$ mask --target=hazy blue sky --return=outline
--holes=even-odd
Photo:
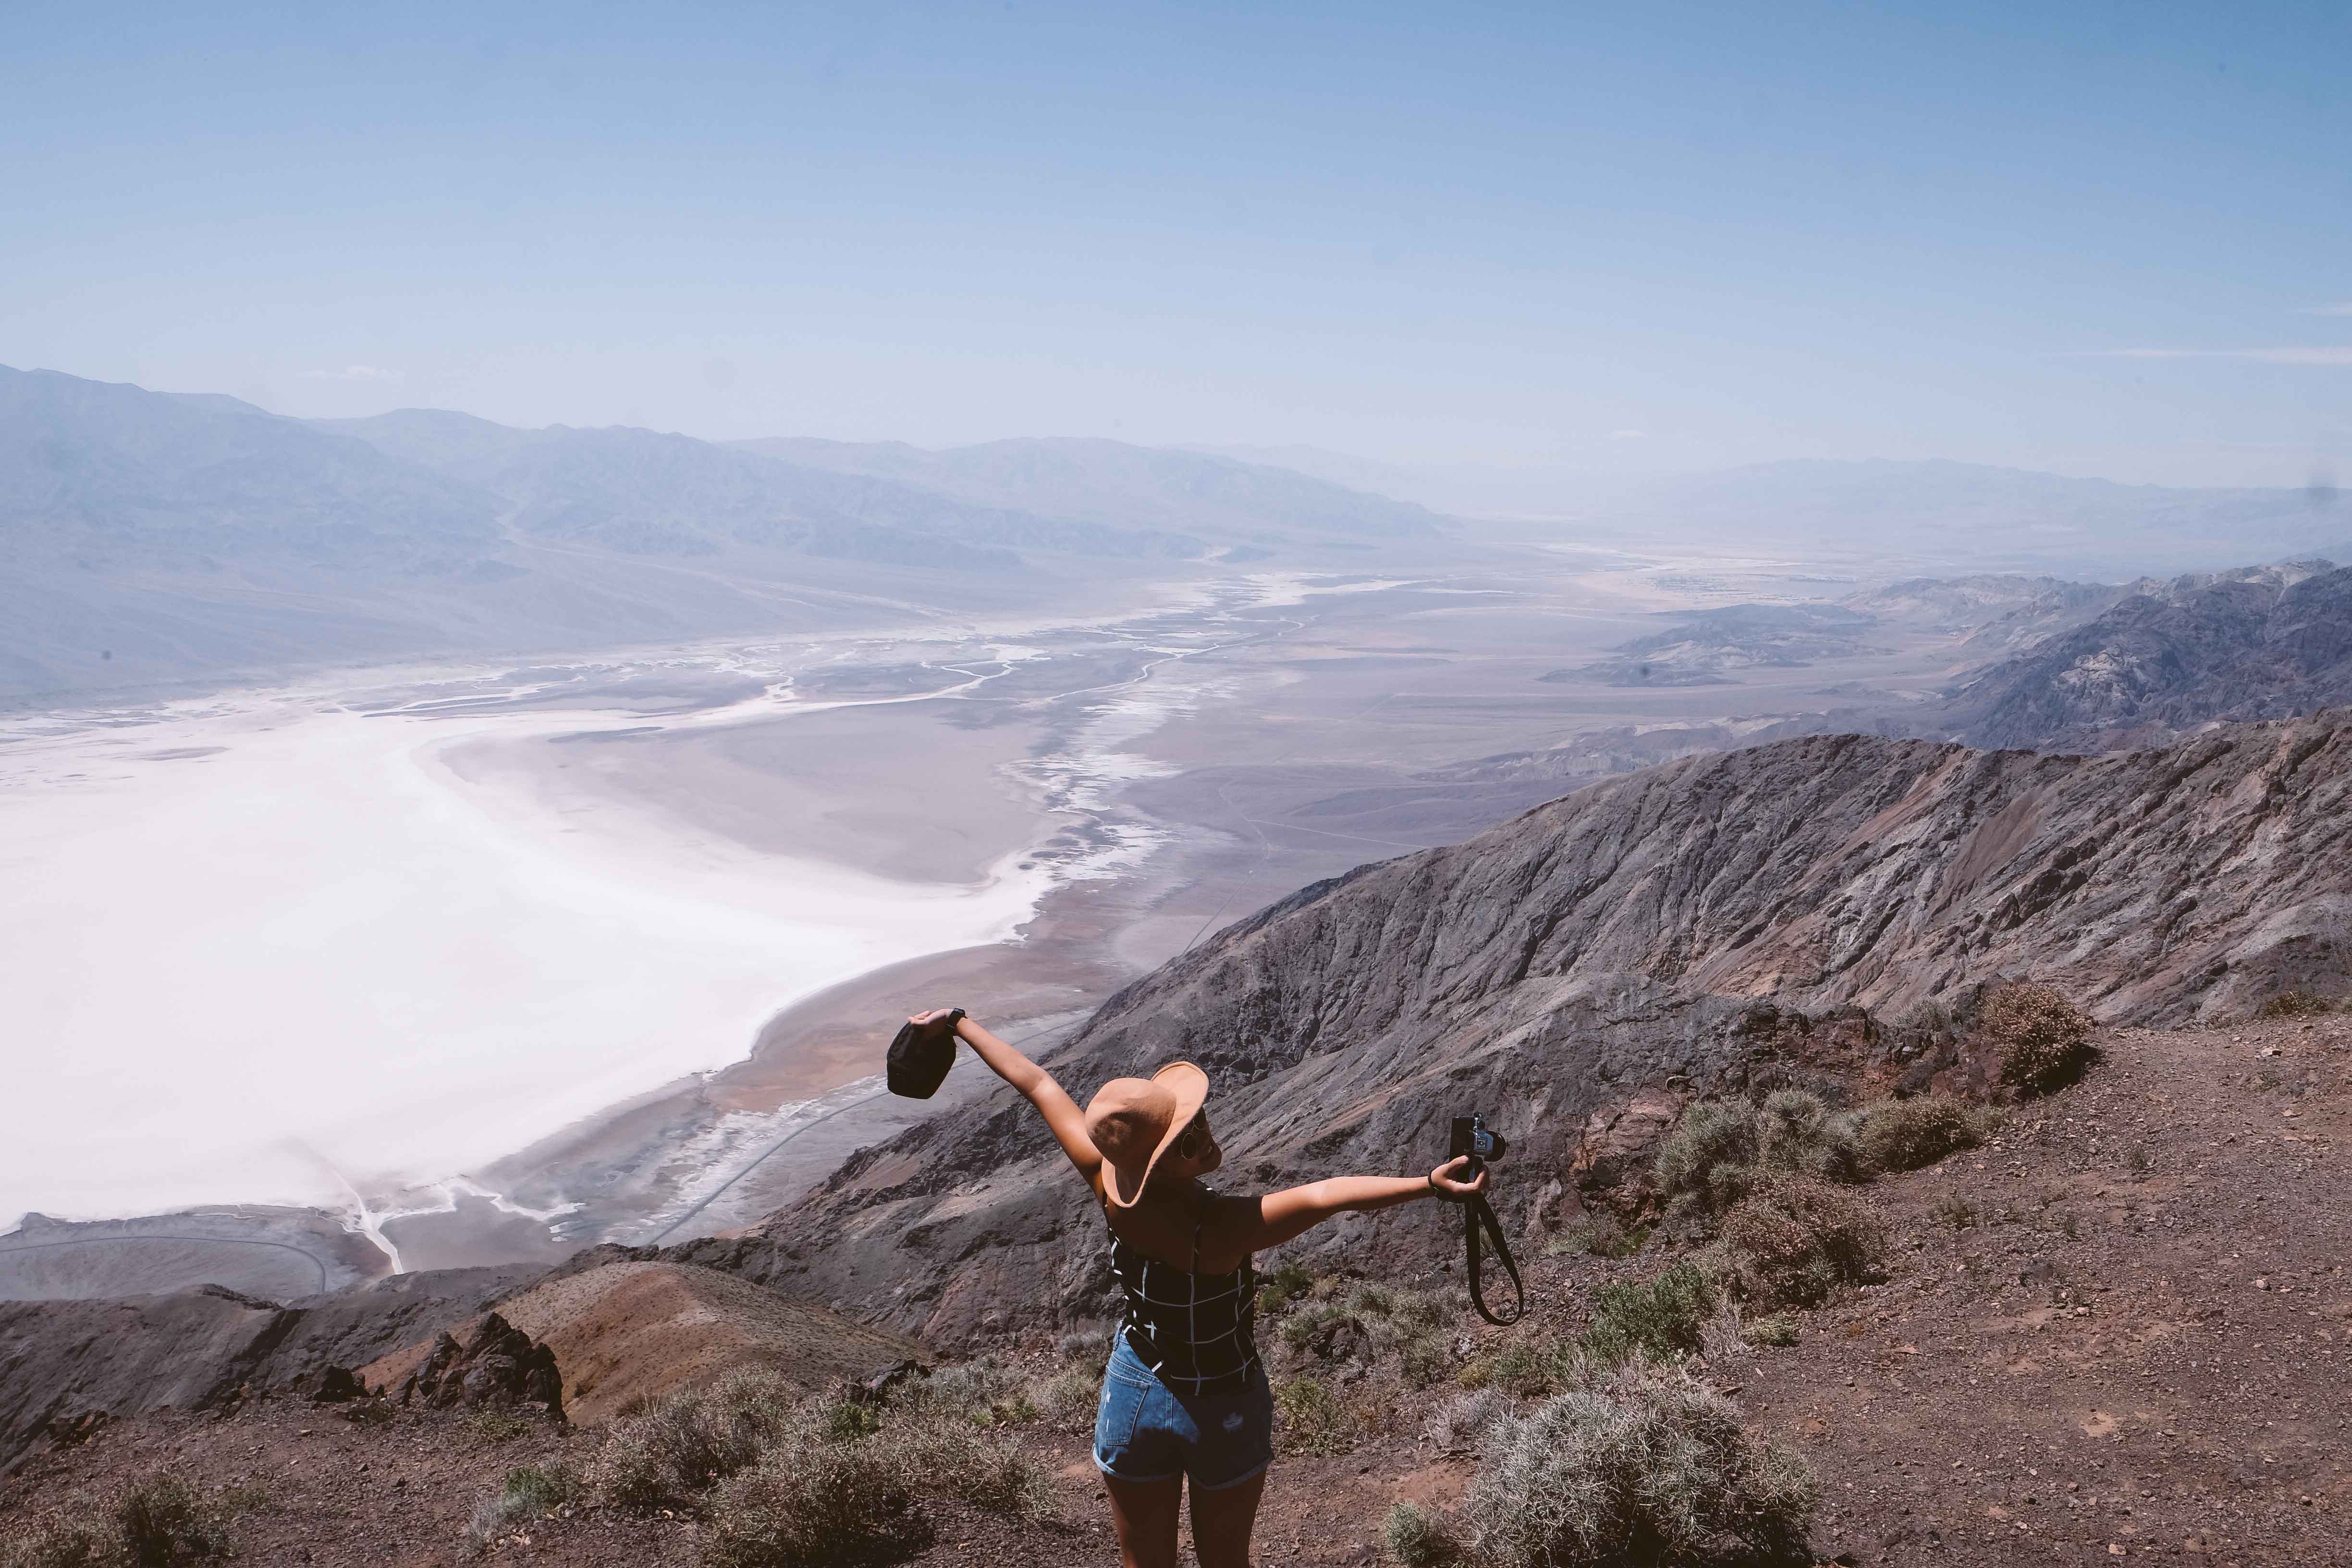
[[[792,433],[943,444],[1023,434],[1099,434],[1148,442],[1308,443],[1393,460],[1688,468],[1784,456],[1945,456],[2129,479],[2299,484],[2352,463],[2352,5],[2238,4],[1046,5],[70,5],[17,3],[0,30],[0,363],[241,396],[294,414],[451,405],[515,424],[634,422],[714,437]]]

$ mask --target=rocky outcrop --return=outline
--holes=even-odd
[[[2313,562],[2145,584],[2095,619],[1981,672],[1951,693],[1946,717],[1954,733],[1972,744],[2091,752],[2167,742],[2213,721],[2281,718],[2352,701],[2352,570]]]
[[[463,1342],[446,1330],[436,1336],[417,1365],[402,1379],[397,1388],[382,1390],[401,1404],[419,1403],[433,1407],[509,1408],[524,1404],[541,1405],[554,1419],[563,1419],[562,1378],[553,1352],[494,1312],[486,1314]]]
[[[1110,1000],[1048,1064],[1082,1101],[1104,1079],[1185,1056],[1208,1068],[1231,1180],[1246,1184],[1435,1163],[1450,1114],[1482,1110],[1515,1143],[1498,1205],[1522,1226],[1570,1193],[1592,1113],[1648,1090],[1678,1095],[1809,1084],[1926,1081],[1949,1023],[1986,983],[2009,975],[2049,981],[2111,1023],[2178,1023],[2242,1014],[2281,988],[2345,989],[2352,925],[2352,713],[2224,730],[2172,749],[2084,760],[1851,735],[1806,739],[1682,762],[1589,788],[1460,844],[1366,868],[1304,891],[1229,929]],[[1099,1311],[1107,1286],[1101,1227],[1033,1112],[1006,1090],[860,1152],[821,1188],[746,1235],[690,1244],[677,1256],[734,1270],[885,1325],[950,1343]],[[1324,1226],[1306,1245],[1449,1258],[1449,1217],[1415,1205]]]
[[[325,1386],[331,1370],[356,1368],[392,1350],[476,1315],[525,1275],[520,1270],[472,1268],[396,1276],[364,1288],[280,1304],[210,1285],[178,1293],[106,1300],[0,1302],[0,1465],[52,1430],[66,1430],[94,1412],[116,1415],[165,1407],[185,1410],[216,1407],[247,1394],[284,1390],[310,1394]]]

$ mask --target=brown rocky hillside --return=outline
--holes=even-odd
[[[1433,1164],[1452,1113],[1485,1110],[1520,1147],[1506,1218],[1538,1236],[1574,1218],[1572,1173],[1588,1122],[1637,1099],[1807,1084],[1841,1097],[1870,1086],[1919,1088],[1958,1066],[1953,1029],[1984,984],[2004,976],[2045,980],[2110,1023],[2167,1026],[2244,1016],[2278,991],[2344,988],[2352,917],[2352,711],[2220,730],[2167,750],[2086,759],[1859,736],[1817,737],[1684,761],[1589,788],[1463,843],[1378,864],[1307,889],[1224,931],[1112,999],[1048,1064],[1082,1100],[1102,1080],[1182,1055],[1207,1067],[1231,1180],[1246,1184]],[[974,1342],[1024,1317],[1080,1321],[1099,1311],[1108,1283],[1099,1226],[1031,1110],[1004,1090],[859,1153],[819,1190],[745,1235],[689,1244],[677,1255],[832,1303],[853,1316],[950,1345]],[[1427,1256],[1441,1247],[1444,1218],[1413,1207],[1328,1226],[1301,1246],[1336,1255]]]

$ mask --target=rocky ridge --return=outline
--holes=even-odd
[[[2167,750],[2085,760],[1843,734],[1690,759],[1585,789],[1464,843],[1360,868],[1243,921],[1112,999],[1048,1063],[1082,1100],[1102,1080],[1185,1056],[1207,1068],[1232,1178],[1252,1184],[1434,1163],[1450,1114],[1484,1110],[1517,1142],[1506,1218],[1539,1235],[1576,1212],[1575,1167],[1589,1121],[1645,1091],[1671,1099],[1796,1083],[1846,1096],[1870,1085],[1922,1087],[1956,1062],[1953,1025],[1985,984],[2008,976],[2049,981],[2111,1024],[2176,1025],[2243,1014],[2282,989],[2339,986],[2352,924],[2352,847],[2339,830],[2352,786],[2352,712],[2223,730]],[[857,1154],[821,1188],[747,1234],[688,1244],[676,1253],[940,1342],[970,1343],[1022,1321],[1087,1319],[1100,1310],[1108,1286],[1099,1226],[1027,1106],[1003,1091]],[[1411,1207],[1329,1226],[1307,1242],[1363,1258],[1444,1256],[1446,1216]]]

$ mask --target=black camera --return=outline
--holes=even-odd
[[[1475,1113],[1453,1118],[1448,1159],[1467,1156],[1471,1162],[1467,1175],[1474,1178],[1486,1163],[1502,1159],[1507,1152],[1507,1142],[1502,1135],[1486,1127],[1480,1116]]]

